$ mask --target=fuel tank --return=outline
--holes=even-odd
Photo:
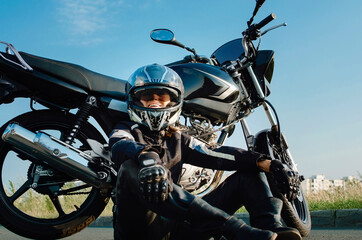
[[[239,90],[237,86],[230,75],[216,66],[198,63],[185,63],[187,64],[174,65],[169,67],[177,72],[183,81],[185,90],[184,105],[184,109],[191,112],[198,113],[216,120],[225,121],[239,96]]]

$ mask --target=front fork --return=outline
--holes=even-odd
[[[241,125],[244,135],[248,150],[252,151],[254,150],[255,142],[255,136],[251,134],[250,130],[245,119],[246,118],[244,118],[240,120]],[[271,125],[271,127],[272,131],[276,133],[279,132],[279,128],[278,124],[273,115],[272,112],[266,102],[263,102],[263,106],[266,114]]]
[[[249,151],[256,151],[255,147],[257,142],[264,142],[267,146],[268,149],[263,149],[273,157],[273,149],[271,141],[275,144],[277,144],[279,149],[285,152],[289,160],[288,162],[290,166],[294,171],[298,171],[297,167],[289,150],[289,147],[287,143],[286,139],[284,135],[280,133],[279,125],[274,116],[270,108],[266,102],[263,102],[263,106],[266,114],[271,125],[271,130],[267,129],[263,130],[255,135],[257,136],[252,135],[244,117],[241,121],[240,121],[247,147]],[[272,139],[269,138],[274,138]]]

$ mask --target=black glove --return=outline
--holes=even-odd
[[[274,176],[275,181],[278,188],[281,193],[286,195],[286,198],[290,201],[294,200],[297,197],[299,190],[302,177],[299,176],[299,173],[294,171],[287,165],[278,160],[272,160],[271,162],[270,171]]]
[[[172,191],[172,182],[171,175],[168,169],[163,166],[159,164],[161,162],[157,153],[151,151],[140,154],[139,159],[141,167],[138,176],[140,187],[141,192],[145,200],[153,203],[164,202],[168,198],[168,194]]]

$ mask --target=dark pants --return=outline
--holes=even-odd
[[[213,215],[212,210],[209,216],[190,212],[190,205],[196,197],[174,184],[174,190],[170,195],[169,200],[164,203],[155,204],[151,204],[143,200],[139,191],[137,176],[140,169],[134,161],[127,161],[122,164],[117,181],[117,190],[116,205],[114,217],[115,240],[126,239],[147,239],[151,240],[176,239],[208,239],[218,233],[218,228],[208,224]],[[231,215],[237,210],[244,205],[247,210],[256,208],[255,206],[261,205],[266,201],[272,197],[264,173],[251,173],[235,172],[214,190],[201,198],[214,207],[216,211],[223,211]]]

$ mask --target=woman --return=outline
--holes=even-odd
[[[140,67],[129,79],[127,89],[128,97],[127,102],[129,115],[132,122],[122,122],[117,125],[110,137],[110,145],[112,149],[112,158],[120,167],[117,183],[114,218],[115,239],[208,239],[213,236],[224,236],[228,239],[301,239],[299,232],[295,229],[282,226],[280,221],[281,201],[273,197],[268,186],[263,171],[267,172],[280,162],[268,159],[262,154],[232,147],[225,146],[213,149],[196,139],[177,130],[173,125],[178,121],[181,111],[184,91],[182,82],[178,74],[171,69],[157,64]],[[202,167],[223,170],[235,170],[236,172],[227,178],[222,184],[202,198],[196,197],[177,185],[180,177],[183,162]],[[232,216],[243,204],[248,210],[252,227]]]

